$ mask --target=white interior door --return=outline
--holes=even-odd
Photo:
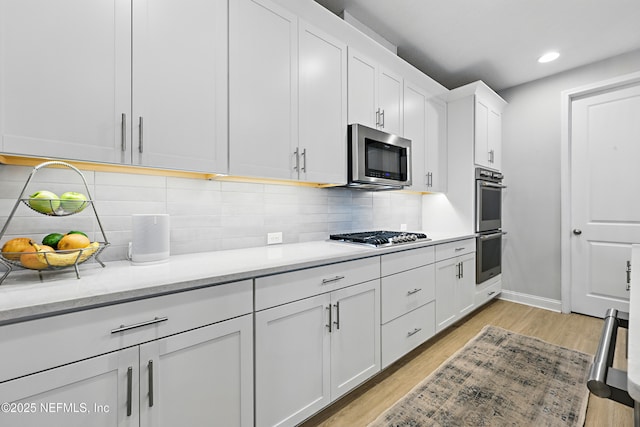
[[[609,307],[628,311],[628,298],[626,264],[631,256],[631,244],[640,242],[640,176],[639,162],[640,154],[640,84],[615,87],[574,99],[571,104],[570,168],[571,172],[571,311],[602,317]]]

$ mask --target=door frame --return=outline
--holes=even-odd
[[[640,83],[640,72],[632,73],[566,90],[561,93],[561,228],[561,309],[562,313],[571,313],[571,285],[572,281],[571,270],[571,240],[572,236],[571,211],[571,125],[572,114],[571,106],[574,99],[616,88]]]

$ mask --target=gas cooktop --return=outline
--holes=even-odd
[[[385,231],[369,231],[367,232],[362,232],[330,235],[330,239],[333,240],[372,246],[376,247],[396,245],[406,243],[412,243],[420,241],[429,241],[426,234],[422,233]]]

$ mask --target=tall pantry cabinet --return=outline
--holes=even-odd
[[[204,2],[193,0],[96,0],[20,1],[0,0],[0,118],[1,152],[13,154],[206,172],[227,172],[227,2],[223,0]]]

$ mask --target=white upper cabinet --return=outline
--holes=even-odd
[[[412,143],[412,184],[409,189],[415,191],[441,192],[446,190],[446,114],[446,102],[436,98],[431,98],[425,90],[414,84],[405,80],[403,105],[404,117],[404,137],[410,139]]]
[[[0,5],[0,126],[2,152],[7,153],[109,162],[121,162],[122,131],[121,124],[122,114],[130,113],[131,97],[131,3],[126,0],[99,0],[95,1],[71,0],[50,1],[44,0],[17,1],[1,0]]]
[[[398,135],[403,135],[403,115],[402,108],[403,80],[401,76],[380,66],[376,61],[361,54],[354,49],[349,48],[349,123],[357,123]]]
[[[297,16],[268,0],[235,0],[230,2],[229,29],[229,47],[230,51],[229,66],[229,103],[230,173],[236,175],[288,179],[293,178],[294,168],[300,162],[294,153],[297,147],[297,103],[298,99]]]
[[[447,167],[448,153],[447,146],[448,142],[447,129],[447,106],[446,102],[438,98],[431,98],[427,101],[426,108],[426,145],[425,170],[428,182],[427,191],[438,192],[447,192]]]
[[[64,0],[53,2],[38,0],[19,2],[4,0],[0,2],[2,38],[0,57],[0,96],[3,102],[0,112],[2,151],[6,153],[209,172],[226,172],[227,145],[226,130],[226,2],[221,0],[210,2],[166,0],[160,1],[100,0],[96,1]]]
[[[501,170],[502,126],[502,111],[506,105],[505,101],[482,81],[477,81],[450,91],[448,98],[450,108],[456,111],[454,119],[454,128],[465,127],[471,123],[470,135],[465,131],[456,132],[472,139],[464,143],[472,144],[474,154],[474,161],[475,165],[497,170]],[[452,108],[450,104],[457,104]]]
[[[240,0],[231,2],[230,19],[230,173],[238,175],[329,183],[346,183],[346,44],[297,18],[294,14],[267,0]]]
[[[129,126],[132,133],[132,164],[137,165],[206,172],[227,173],[227,1],[221,0],[204,2],[199,0],[134,0],[133,5],[133,110]]]
[[[298,165],[299,179],[312,182],[346,183],[347,128],[347,45],[301,20],[299,24],[299,140],[298,155],[300,156]]]

